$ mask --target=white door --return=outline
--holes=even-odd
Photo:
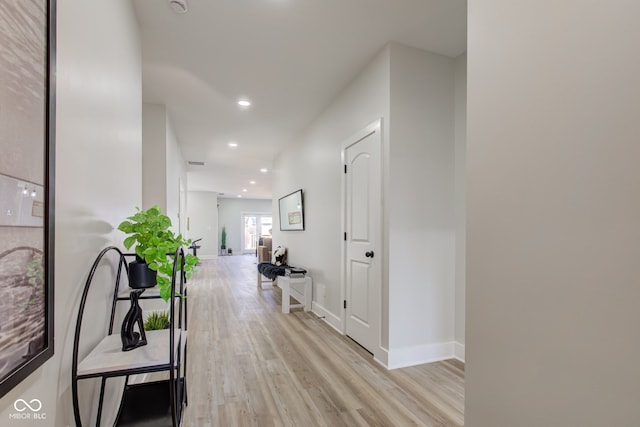
[[[376,122],[352,138],[352,143],[347,143],[343,153],[345,162],[345,258],[344,262],[345,284],[345,300],[346,334],[373,353],[379,346],[379,328],[381,313],[380,301],[381,287],[381,214],[382,210],[381,197],[381,148],[380,123]]]

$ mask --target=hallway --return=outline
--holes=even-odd
[[[372,356],[348,338],[339,334],[312,313],[296,310],[287,315],[280,313],[281,289],[265,285],[263,290],[256,289],[255,280],[255,256],[227,256],[204,261],[191,281],[189,291],[189,316],[188,385],[189,401],[183,425],[187,427],[204,426],[402,426],[411,425],[434,426],[459,426],[464,424],[464,364],[454,360],[388,371],[373,361]]]

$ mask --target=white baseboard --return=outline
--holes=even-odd
[[[312,305],[312,312],[324,321],[343,336],[344,334],[342,319],[331,312],[313,300]],[[375,362],[388,369],[388,350],[381,347],[374,353],[373,358]]]
[[[312,303],[312,312],[314,313],[341,334],[345,334],[342,328],[342,322],[341,318],[337,316],[316,302],[314,300]]]
[[[449,342],[423,345],[398,349],[388,349],[388,358],[387,369],[394,369],[450,359],[455,357],[455,341]]]
[[[456,341],[455,344],[454,353],[454,357],[462,362],[465,362],[465,345],[461,343]]]
[[[374,361],[388,369],[394,369],[422,364],[435,362],[455,358],[464,362],[465,351],[464,345],[458,342],[451,341],[451,342],[432,344],[390,350],[380,347],[374,355]],[[311,311],[333,328],[339,333],[344,335],[341,318],[337,316],[313,300]]]
[[[388,357],[389,357],[388,353],[389,353],[387,349],[382,347],[380,347],[374,354],[374,361],[381,365],[382,366],[387,369],[389,369],[388,364]]]

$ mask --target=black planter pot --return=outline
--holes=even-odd
[[[140,258],[136,256],[136,260],[129,263],[129,286],[136,289],[145,288],[156,286],[156,272],[149,269],[146,263]]]

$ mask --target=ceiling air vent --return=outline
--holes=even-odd
[[[200,161],[188,161],[189,166],[190,165],[197,166],[204,166],[205,164],[204,162]]]

